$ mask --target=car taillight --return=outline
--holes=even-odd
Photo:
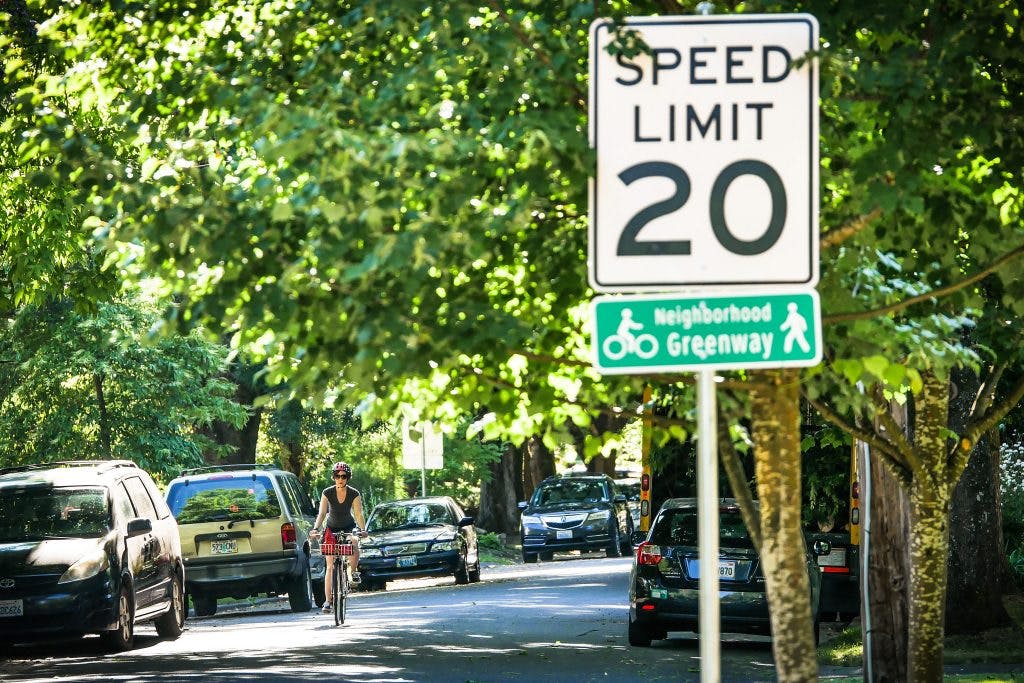
[[[295,547],[296,543],[296,533],[295,526],[289,522],[281,525],[281,535],[282,545],[284,549],[290,549]]]
[[[637,561],[639,565],[657,565],[661,560],[661,548],[648,542],[642,542],[637,549]]]
[[[821,569],[822,573],[839,574],[850,574],[851,570],[847,567],[835,566],[822,566]]]

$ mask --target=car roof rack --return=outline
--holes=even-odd
[[[179,476],[183,477],[192,475],[222,471],[243,470],[278,470],[282,469],[276,464],[268,463],[240,463],[236,464],[228,464],[210,465],[193,468],[184,469]]]
[[[105,472],[120,467],[127,467],[138,468],[137,464],[129,460],[67,460],[65,461],[58,461],[28,464],[24,465],[0,468],[0,474],[5,474],[18,472],[44,470],[47,469],[81,467],[96,467],[101,472]]]

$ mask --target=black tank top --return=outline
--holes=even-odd
[[[336,487],[332,485],[324,490],[322,495],[326,497],[329,504],[329,512],[325,524],[333,531],[350,531],[356,527],[356,521],[352,513],[352,506],[355,499],[360,496],[359,491],[351,486],[347,487],[346,499],[339,503]]]

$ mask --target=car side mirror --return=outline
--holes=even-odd
[[[626,498],[625,494],[616,494],[613,499],[613,502],[618,503],[623,503],[627,502],[627,498]]]
[[[826,540],[820,539],[814,541],[812,546],[814,554],[819,557],[829,555],[832,549],[831,543]]]
[[[129,521],[127,527],[127,537],[132,538],[152,532],[152,524],[150,520],[145,518],[136,518]]]
[[[636,546],[640,545],[644,540],[645,542],[648,532],[637,530],[630,533],[630,539],[631,545]]]
[[[529,504],[525,501],[521,501],[517,503],[517,506],[519,510],[525,510],[525,509],[528,505]]]
[[[457,527],[464,527],[473,525],[474,521],[474,517],[470,516],[463,516],[458,522]]]

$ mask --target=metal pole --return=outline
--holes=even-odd
[[[421,427],[421,493],[423,497],[427,497],[426,478],[426,431],[425,427]]]
[[[697,406],[698,410],[698,468],[697,472],[699,525],[699,595],[700,669],[702,683],[720,683],[720,615],[719,592],[719,530],[717,448],[717,408],[713,370],[701,370],[698,374]]]

